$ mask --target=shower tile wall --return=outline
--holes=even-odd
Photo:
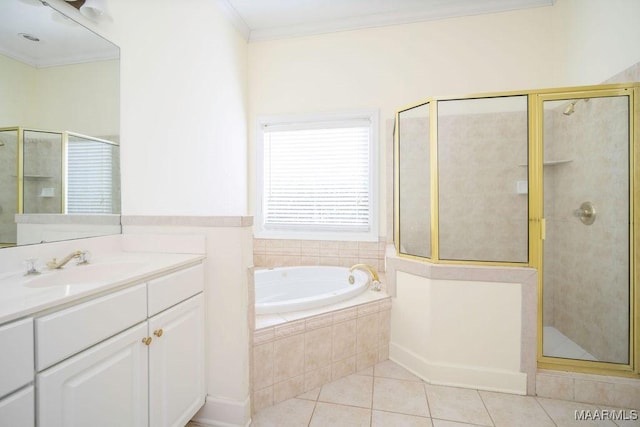
[[[0,148],[0,244],[7,243],[15,243],[17,239],[16,227],[14,218],[17,208],[17,139],[16,132],[2,132],[0,135],[0,144],[4,143]]]
[[[544,167],[545,187],[545,215],[547,222],[547,238],[545,242],[544,297],[544,326],[553,326],[599,360],[621,363],[628,363],[629,306],[628,207],[628,136],[626,98],[602,98],[576,102],[574,114],[562,115],[563,107],[545,112],[545,160],[571,160],[571,162]],[[572,213],[585,201],[592,201],[598,214],[595,223],[587,227]]]
[[[527,151],[527,112],[495,112],[497,113],[439,116],[438,121],[438,139],[440,214],[440,258],[445,259],[527,262],[528,240],[528,226],[527,195],[516,193],[517,181],[527,181],[526,155]]]
[[[26,135],[33,132],[25,132],[24,151],[24,213],[62,213],[61,199],[62,181],[62,146],[60,134],[53,134],[47,137],[37,138]],[[53,196],[43,196],[43,188],[53,188]]]
[[[402,224],[400,232],[401,252],[430,258],[431,254],[430,178],[429,143],[429,117],[401,118],[400,123],[400,178],[402,183],[399,196],[400,204],[400,220]]]
[[[386,243],[384,239],[377,242],[339,241],[297,240],[285,239],[254,239],[254,266],[258,268],[270,268],[286,266],[306,266],[321,265],[349,267],[358,263],[370,264],[379,271],[385,271],[384,259]]]

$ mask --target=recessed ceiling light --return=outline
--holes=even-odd
[[[18,35],[30,41],[35,42],[39,42],[40,40],[39,38],[31,34],[25,33],[19,33]]]

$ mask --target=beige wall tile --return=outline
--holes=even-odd
[[[378,362],[381,362],[389,359],[389,346],[388,344],[386,345],[381,345],[378,349]]]
[[[301,255],[300,258],[300,265],[305,266],[315,266],[320,265],[320,258],[319,256],[311,255]]]
[[[273,343],[266,343],[268,344],[256,345],[253,349],[253,379],[254,389],[258,390],[273,385],[274,361],[274,347]]]
[[[379,311],[378,321],[379,319],[378,328],[378,345],[382,346],[383,345],[388,345],[390,341],[390,331],[391,311],[389,310]]]
[[[322,328],[313,330],[305,333],[305,372],[319,369],[332,363],[332,326]]]
[[[615,384],[614,389],[614,401],[616,402],[616,406],[623,408],[640,410],[640,381],[637,382],[639,383],[635,385],[629,384]]]
[[[369,303],[361,305],[357,307],[359,317],[375,313],[378,313],[380,304],[378,303],[380,302],[371,302],[373,303]]]
[[[333,313],[328,313],[326,314],[320,315],[309,318],[305,320],[306,329],[307,331],[318,328],[329,326],[331,326],[333,322]]]
[[[335,361],[341,360],[350,357],[355,356],[356,352],[356,320],[349,320],[349,321],[338,323],[333,325],[333,351],[332,360]]]
[[[303,374],[304,372],[304,335],[301,334],[279,339],[274,342],[274,383],[278,383]]]
[[[274,384],[273,389],[273,396],[274,404],[278,403],[304,393],[304,375],[300,375],[284,381]]]
[[[275,336],[273,327],[255,331],[253,335],[253,341],[254,345],[257,345],[265,343],[274,339]]]
[[[330,364],[324,367],[311,371],[307,371],[305,374],[305,391],[308,391],[316,389],[327,383],[331,382],[332,378],[332,365]]]
[[[332,364],[332,381],[354,373],[356,372],[356,359],[355,355],[345,359],[337,361]]]
[[[575,389],[574,394],[576,401],[597,404],[611,405],[616,406],[614,384],[610,383],[579,379],[576,379],[574,385]]]
[[[360,317],[357,320],[357,333],[356,352],[365,352],[374,350],[378,348],[378,336],[379,316],[378,313]]]
[[[337,323],[342,322],[348,320],[355,319],[357,316],[357,307],[354,307],[350,308],[337,311],[333,313],[333,319],[334,323]]]
[[[371,367],[375,365],[378,361],[378,347],[375,348],[362,351],[359,351],[356,356],[356,372],[359,372],[363,370]]]
[[[275,326],[275,337],[280,338],[297,334],[302,334],[305,330],[305,320],[299,320],[297,321],[287,322],[286,324],[279,326]]]
[[[263,409],[271,406],[274,404],[273,395],[273,387],[271,386],[261,390],[254,391],[253,395],[252,404],[254,413]]]
[[[321,255],[320,258],[319,264],[325,266],[338,266],[340,262],[340,258],[334,255]]]
[[[574,379],[566,376],[558,376],[542,374],[537,374],[536,379],[536,395],[543,397],[557,399],[570,400],[574,400]]]

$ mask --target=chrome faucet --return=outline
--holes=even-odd
[[[78,258],[80,260],[76,263],[79,265],[88,263],[88,251],[83,251],[77,250],[65,256],[59,263],[56,258],[52,258],[54,259],[46,264],[49,269],[59,269],[66,265],[70,260],[74,258]]]
[[[377,291],[381,291],[381,285],[378,274],[374,267],[368,264],[354,264],[350,269],[350,273],[357,269],[360,269],[366,271],[371,275],[372,283],[372,290]],[[349,277],[349,283],[353,284],[355,281],[354,275],[353,277],[352,273]]]

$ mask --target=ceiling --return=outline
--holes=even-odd
[[[119,50],[116,46],[62,14],[36,0],[0,0],[0,54],[8,56],[16,60],[38,68],[52,66],[119,58]],[[36,42],[26,39],[19,34],[29,34],[40,40]]]
[[[551,6],[555,0],[222,0],[229,14],[236,26],[249,41],[255,41],[308,35],[390,25],[500,12],[536,7]]]
[[[555,0],[218,0],[235,26],[251,41],[267,40],[365,28],[499,12],[552,5]],[[40,0],[0,0],[0,53],[35,67],[43,67],[117,58],[119,54],[118,48],[104,39],[47,6]],[[41,40],[36,43],[18,35],[22,33],[30,34]],[[78,8],[83,1],[68,3]]]

